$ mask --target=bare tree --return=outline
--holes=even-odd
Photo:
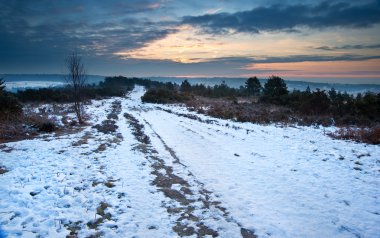
[[[74,105],[74,109],[79,123],[82,124],[83,122],[83,109],[82,105],[83,101],[83,89],[85,88],[87,79],[86,72],[83,64],[82,59],[77,53],[73,53],[65,59],[65,63],[68,73],[65,77],[65,80],[72,89],[73,95]]]

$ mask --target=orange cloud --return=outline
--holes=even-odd
[[[214,37],[209,35],[201,34],[191,26],[184,25],[179,27],[177,32],[169,35],[162,39],[150,43],[141,48],[116,52],[113,54],[122,57],[127,58],[154,60],[168,60],[183,63],[196,63],[209,61],[216,58],[231,57],[249,57],[255,54],[255,59],[259,55],[284,56],[290,54],[301,54],[304,45],[295,42],[295,40],[287,39],[276,40],[276,45],[273,41],[269,41],[267,36],[256,37],[253,43],[251,36],[240,34],[228,35],[221,37]],[[298,45],[290,50],[285,47],[287,45]]]
[[[205,61],[213,54],[217,57],[220,45],[206,39],[202,36],[197,36],[194,29],[188,26],[180,26],[178,32],[167,36],[166,38],[155,41],[141,48],[127,51],[123,51],[114,53],[116,55],[128,58],[155,60],[169,60],[182,63],[196,63]]]
[[[264,71],[267,73],[260,73],[260,75],[268,75],[275,74],[290,77],[358,77],[369,78],[380,77],[380,59],[372,59],[374,60],[354,61],[334,61],[312,62],[303,62],[281,63],[260,63],[250,64],[243,68],[244,70],[255,71]]]

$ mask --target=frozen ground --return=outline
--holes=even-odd
[[[377,146],[334,140],[324,135],[324,128],[264,126],[220,120],[193,113],[180,106],[169,106],[140,103],[143,88],[138,87],[126,98],[116,98],[94,102],[86,108],[93,125],[100,124],[111,114],[115,115],[110,120],[118,126],[117,131],[104,133],[90,126],[80,132],[66,135],[47,135],[40,138],[0,145],[0,166],[10,171],[0,175],[0,231],[11,237],[65,237],[70,233],[82,237],[97,235],[108,237],[176,237],[180,236],[201,237],[363,237],[380,237],[380,150]]]

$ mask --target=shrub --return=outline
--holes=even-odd
[[[326,114],[328,110],[330,105],[330,101],[327,95],[324,91],[320,91],[319,89],[316,90],[318,91],[306,93],[308,92],[303,93],[301,99],[300,97],[299,108],[300,112],[307,114],[312,114],[317,115]]]
[[[57,128],[56,124],[51,120],[48,117],[35,114],[31,114],[33,115],[26,115],[24,118],[24,123],[31,126],[31,127],[36,129],[40,132],[52,132],[56,130]]]
[[[354,140],[354,141],[367,143],[376,145],[380,144],[380,126],[375,126],[377,127],[367,128],[354,128],[350,127],[346,128],[341,128],[334,132],[329,134],[332,137],[338,139]]]
[[[92,127],[95,128],[100,132],[101,132],[105,134],[110,134],[116,132],[116,130],[118,127],[115,121],[107,119],[108,120],[104,120],[101,124],[98,124]]]
[[[107,116],[107,120],[108,119],[118,120],[118,114],[116,113],[111,112],[111,114],[110,112]]]
[[[245,83],[245,90],[246,88],[247,95],[253,95],[255,96],[260,95],[262,88],[262,87],[257,77],[250,77]]]
[[[373,120],[379,120],[380,118],[380,93],[376,95],[376,94],[369,92],[368,92],[363,95],[365,96],[359,95],[358,95],[355,101],[355,105],[358,113],[367,117]]]
[[[22,106],[18,100],[12,94],[4,92],[0,92],[0,120],[11,120],[16,118],[22,115]]]
[[[190,83],[186,80],[184,80],[181,85],[180,87],[180,91],[183,92],[190,92],[192,87],[191,87]]]
[[[56,130],[56,126],[55,123],[54,123],[50,121],[46,121],[48,122],[43,122],[43,123],[39,125],[38,130],[41,132],[52,132]]]
[[[170,103],[183,102],[188,100],[190,99],[186,96],[174,90],[170,90],[165,88],[150,88],[141,98],[142,102],[155,103],[161,103],[165,104],[166,103]]]
[[[17,140],[18,138],[22,138],[24,134],[24,129],[22,125],[22,124],[17,121],[3,121],[1,122],[0,123],[0,143],[6,142],[14,140]]]
[[[269,102],[277,104],[285,104],[288,93],[287,87],[285,82],[282,78],[275,76],[271,76],[265,84],[264,87],[264,95],[261,99],[263,100],[261,101]]]

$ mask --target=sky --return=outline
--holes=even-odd
[[[79,53],[89,74],[104,75],[120,75],[141,77],[162,76],[185,77],[241,77],[278,75],[287,79],[304,79],[327,81],[333,78],[345,82],[368,83],[380,83],[380,0],[332,0],[328,1],[312,0],[207,0],[124,0],[86,0],[37,0],[33,1],[17,0],[0,0],[0,74],[56,74],[65,73],[64,59],[73,52]]]

